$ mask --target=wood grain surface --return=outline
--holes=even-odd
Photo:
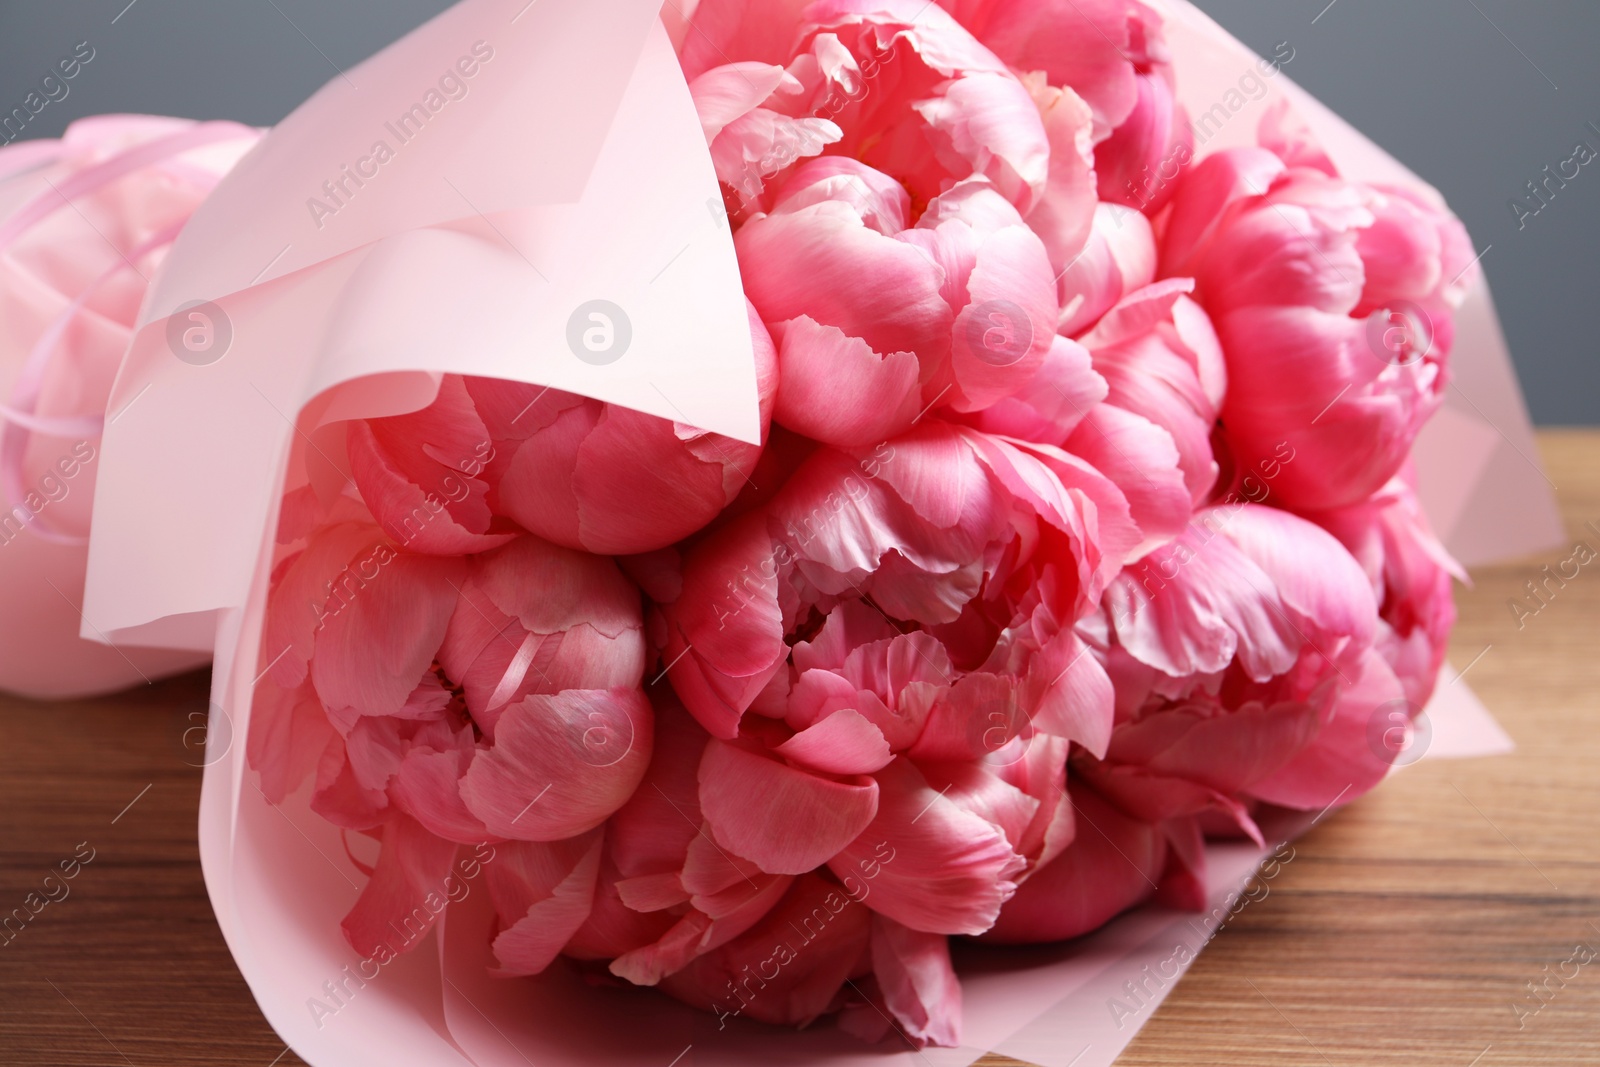
[[[1423,761],[1326,820],[1302,840],[1265,899],[1248,907],[1214,940],[1119,1061],[1122,1065],[1437,1065],[1441,1067],[1600,1064],[1600,959],[1581,967],[1578,946],[1600,948],[1600,563],[1592,563],[1521,624],[1507,604],[1542,567],[1568,558],[1568,549],[1515,565],[1480,569],[1460,596],[1460,622],[1450,658],[1519,744],[1513,756],[1467,762]],[[201,878],[194,830],[201,773],[185,735],[207,708],[207,678],[197,674],[105,700],[56,706],[0,699],[0,916],[45,892],[45,876],[78,862],[64,897],[0,938],[0,1066],[192,1065],[258,1067],[300,1063],[263,1021],[218,932]],[[1600,431],[1545,431],[1540,443],[1573,537],[1600,548],[1600,536],[1583,524],[1600,521]]]

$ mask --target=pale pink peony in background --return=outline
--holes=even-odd
[[[5,426],[0,444],[0,483],[7,500],[0,519],[0,597],[31,610],[6,612],[0,623],[0,688],[34,697],[65,698],[109,692],[204,663],[204,657],[166,651],[112,648],[79,638],[87,538],[106,405],[147,289],[179,229],[232,166],[257,140],[260,131],[229,123],[198,124],[183,119],[113,114],[79,120],[60,139],[19,142],[0,149],[0,369],[0,399]]]

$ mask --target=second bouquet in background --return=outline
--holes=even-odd
[[[1476,278],[1462,227],[1426,192],[1348,181],[1283,107],[1264,114],[1256,145],[1197,154],[1159,15],[1143,5],[827,0],[805,7],[704,0],[673,35],[717,174],[744,284],[760,414],[759,446],[556,388],[448,374],[421,411],[322,425],[313,450],[329,467],[295,480],[280,509],[247,750],[269,802],[310,783],[312,809],[351,836],[369,879],[342,925],[351,948],[382,963],[409,952],[449,909],[439,898],[465,850],[488,843],[494,965],[508,977],[570,966],[592,981],[654,987],[714,1016],[804,1027],[827,1015],[864,1040],[960,1045],[961,995],[951,938],[1026,945],[1082,936],[1145,900],[1202,910],[1207,837],[1263,838],[1266,816],[1346,804],[1382,779],[1436,681],[1451,623],[1450,562],[1415,499],[1409,454],[1448,383],[1453,312]],[[1138,175],[1161,173],[1159,196],[1128,195]]]

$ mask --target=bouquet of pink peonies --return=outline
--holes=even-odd
[[[749,310],[763,424],[759,447],[553,388],[450,375],[422,411],[331,426],[350,477],[285,498],[273,568],[248,754],[273,802],[311,778],[313,811],[380,844],[369,880],[342,927],[362,957],[385,949],[468,845],[494,844],[485,879],[499,919],[492,949],[502,975],[538,975],[562,958],[594,979],[651,986],[715,1014],[804,1027],[827,1014],[861,1037],[958,1046],[961,990],[948,948],[953,936],[1032,944],[1082,935],[1146,898],[1202,909],[1206,834],[1261,837],[1256,818],[1271,807],[1316,811],[1360,796],[1389,769],[1366,729],[1389,707],[1419,711],[1431,694],[1453,617],[1450,561],[1415,506],[1406,458],[1448,382],[1452,312],[1474,280],[1471,245],[1453,216],[1422,194],[1346,181],[1310,139],[1271,114],[1260,147],[1224,150],[1187,167],[1135,212],[1123,187],[1193,142],[1156,12],[1142,6],[825,0],[800,8],[705,0],[688,22],[679,54],[728,206]]]
[[[214,729],[201,841],[220,923],[270,1018],[304,1054],[405,1056],[421,1040],[455,1063],[500,1063],[511,1038],[622,1010],[690,1035],[835,1019],[852,1043],[989,1048],[1029,1020],[965,1032],[963,957],[1085,936],[1145,902],[1204,912],[1216,897],[1215,842],[1252,842],[1360,796],[1391,770],[1442,672],[1457,565],[1432,532],[1418,488],[1418,434],[1445,402],[1458,312],[1480,283],[1465,231],[1425,186],[1349,175],[1286,95],[1227,130],[1188,118],[1183,55],[1242,52],[1183,5],[1021,0],[707,0],[665,13],[640,0],[583,8],[468,0],[357,71],[362,93],[333,84],[272,134],[197,216],[142,321],[117,390],[150,396],[109,434],[88,608],[112,635],[218,650]],[[470,90],[312,227],[279,190],[330,172],[417,91],[408,78],[469,50],[481,59]],[[230,326],[233,349],[198,375],[170,360],[170,313],[188,296]],[[132,470],[160,471],[138,488],[210,550],[181,589],[166,581],[181,553],[133,534]],[[646,1036],[601,1025],[581,1055],[651,1063]],[[496,131],[529,115],[553,129],[565,154]],[[221,505],[201,493],[218,479],[270,485]],[[184,450],[164,427],[180,412],[211,451]],[[562,77],[582,92],[577,123],[548,91]],[[111,589],[132,558],[156,561]]]

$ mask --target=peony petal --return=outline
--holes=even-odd
[[[460,792],[467,806],[497,836],[526,841],[554,841],[590,830],[623,805],[643,777],[650,761],[654,717],[644,696],[638,689],[612,689],[532,695],[506,710],[499,723],[493,748],[479,750],[463,779]]]
[[[1170,434],[1160,426],[1132,412],[1107,404],[1092,410],[1065,444],[1067,450],[1084,458],[1118,485],[1128,502],[1133,520],[1137,523],[1143,539],[1130,554],[1130,562],[1177,538],[1187,525],[1193,501],[1180,464],[1180,456]]]
[[[1071,793],[1080,828],[1072,845],[1048,864],[1036,870],[1007,903],[984,940],[1002,944],[1036,944],[1063,940],[1093,931],[1117,915],[1151,897],[1167,858],[1166,839],[1156,826],[1130,818],[1084,785],[1073,783]]]
[[[869,911],[845,895],[832,880],[813,873],[796,878],[779,901],[756,923],[738,937],[698,958],[660,983],[662,990],[700,1009],[710,1005],[722,1020],[741,1015],[763,1022],[804,1027],[828,1010],[869,944]]]
[[[637,985],[653,986],[690,966],[698,959],[739,937],[769,914],[790,888],[793,879],[786,876],[759,875],[751,884],[742,883],[733,891],[735,898],[731,905],[720,908],[718,918],[698,909],[690,911],[654,943],[618,956],[610,965],[610,972]]]
[[[1406,702],[1403,687],[1379,654],[1370,651],[1361,661],[1359,674],[1338,693],[1332,718],[1309,746],[1264,780],[1254,783],[1248,791],[1260,800],[1302,810],[1318,810],[1355,799],[1375,786],[1391,770],[1393,748],[1385,746],[1384,731],[1411,717],[1417,710]]]
[[[402,708],[435,658],[456,602],[464,566],[461,560],[390,553],[371,558],[372,578],[366,568],[347,573],[350,580],[340,584],[335,599],[331,599],[315,641],[311,672],[319,698],[329,710],[350,709],[362,715],[390,715]]]
[[[511,532],[489,533],[490,517],[486,502],[489,487],[481,482],[439,465],[433,479],[439,487],[427,490],[413,481],[382,451],[368,423],[359,421],[349,424],[347,446],[352,478],[382,529],[396,543],[412,551],[436,555],[458,555],[484,551],[505,543],[515,535]],[[463,495],[463,504],[452,508],[456,495]],[[482,440],[488,446],[487,431]]]
[[[602,835],[597,832],[574,839],[550,844],[510,842],[497,846],[495,861],[487,866],[488,883],[502,920],[502,928],[492,943],[499,968],[492,973],[508,978],[543,973],[590,915],[602,852]]]
[[[884,767],[894,758],[883,733],[857,710],[846,708],[833,713],[774,749],[786,759],[826,774],[848,776],[874,773]]]
[[[764,515],[752,514],[715,532],[697,545],[684,560],[683,597],[661,608],[668,630],[663,654],[674,690],[699,722],[716,737],[736,738],[741,717],[787,656],[772,539],[767,533]]]
[[[772,333],[779,347],[780,381],[774,418],[787,427],[822,442],[846,446],[871,445],[887,439],[908,428],[922,408],[918,379],[920,364],[909,351],[878,355],[861,339],[850,337],[836,327],[820,325],[806,315],[786,323],[775,324]]]
[[[1049,172],[1045,192],[1027,215],[1027,224],[1041,237],[1050,256],[1053,277],[1060,278],[1083,252],[1098,218],[1093,153],[1093,111],[1087,102],[1072,89],[1047,86],[1041,72],[1021,75],[1040,112],[1050,150]],[[1062,294],[1073,291],[1063,287]]]
[[[471,813],[461,795],[461,779],[471,762],[473,751],[470,743],[456,751],[444,752],[423,748],[413,748],[405,755],[389,787],[390,798],[398,808],[415,818],[431,832],[445,839],[465,844],[481,842],[492,836],[479,818]]]
[[[1296,661],[1304,641],[1292,620],[1284,614],[1270,579],[1241,549],[1221,533],[1246,505],[1201,511],[1178,541],[1151,554],[1112,583],[1106,601],[1118,641],[1137,659],[1173,677],[1221,672],[1237,654],[1251,677],[1261,682],[1288,670]]]
[[[916,931],[876,914],[872,920],[871,953],[873,972],[887,1007],[915,1048],[928,1044],[951,1048],[961,1045],[962,989],[951,964],[948,937]]]
[[[766,101],[784,80],[785,72],[781,65],[748,62],[724,63],[707,71],[689,81],[689,89],[708,144],[713,143],[726,125],[753,110]]]
[[[701,808],[717,843],[773,874],[802,874],[827,862],[853,841],[871,823],[878,810],[878,785],[869,777],[848,783],[828,780],[726,742],[714,740],[708,745],[699,770]]]
[[[458,846],[432,835],[413,820],[401,816],[390,821],[384,830],[381,851],[376,867],[351,910],[340,924],[350,946],[363,958],[398,955],[417,947],[447,906],[449,894],[447,884]]]
[[[920,931],[950,934],[978,934],[988,929],[1016,887],[1013,878],[1023,869],[1025,860],[1011,849],[1001,829],[939,794],[908,759],[900,757],[876,776],[881,789],[877,815],[870,826],[828,865],[842,878],[851,876],[864,865],[876,863],[882,867],[872,886],[872,910]]]
[[[349,590],[358,588],[356,576],[348,570],[356,561],[366,562],[386,540],[378,529],[368,524],[341,523],[316,531],[304,550],[280,563],[275,569],[262,640],[269,675],[280,688],[292,691],[306,679],[317,635],[328,613],[341,611]]]
[[[248,763],[260,773],[260,788],[270,803],[279,804],[302,783],[316,767],[323,752],[336,736],[310,683],[285,691],[269,677],[258,683],[252,704],[248,743]]]

